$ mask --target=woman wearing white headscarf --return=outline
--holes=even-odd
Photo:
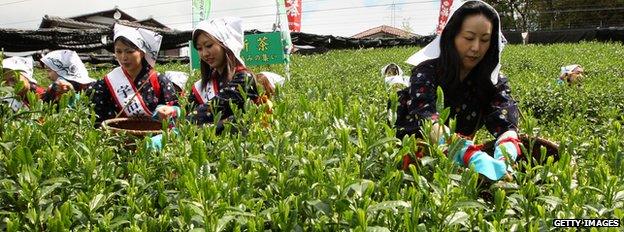
[[[69,50],[57,50],[48,53],[39,60],[45,65],[48,77],[53,82],[50,86],[42,98],[45,101],[55,101],[62,94],[70,90],[81,91],[85,90],[96,81],[89,77],[88,71],[76,52]]]
[[[37,98],[41,98],[45,92],[45,89],[39,86],[36,81],[33,77],[33,61],[31,57],[26,58],[22,57],[11,57],[3,60],[2,63],[3,74],[2,79],[8,86],[15,86],[16,83],[20,82],[23,84],[23,88],[19,95],[20,99],[11,98],[7,98],[12,108],[16,110],[27,104],[26,99],[26,92],[33,92]]]
[[[456,133],[463,136],[462,149],[455,154],[449,154],[456,163],[465,166],[475,166],[475,170],[493,181],[506,176],[508,168],[505,163],[502,148],[508,153],[511,159],[515,160],[520,153],[517,134],[518,114],[517,104],[510,95],[510,89],[506,78],[500,72],[500,56],[505,40],[501,33],[499,16],[495,9],[481,1],[458,2],[442,33],[431,43],[408,59],[407,62],[415,66],[410,81],[410,87],[400,94],[398,116],[396,124],[398,137],[414,134],[418,137],[422,136],[419,131],[422,121],[429,119],[436,121],[439,113],[436,109],[436,90],[439,85],[444,90],[444,105],[451,109],[451,118],[456,118]],[[493,158],[481,150],[471,141],[476,131],[484,125],[497,139],[495,152]],[[442,131],[445,126],[434,125],[434,131]]]
[[[162,119],[168,117],[177,115],[179,111],[177,95],[172,83],[165,77],[157,74],[154,68],[162,37],[156,33],[142,28],[134,28],[116,24],[114,28],[114,51],[116,59],[120,65],[92,86],[92,95],[91,99],[95,106],[94,110],[98,117],[96,121],[99,122],[122,115],[126,117],[150,117],[157,116]]]
[[[233,114],[230,104],[236,105],[239,109],[243,109],[244,102],[250,99],[255,101],[258,97],[257,88],[252,72],[248,70],[240,56],[243,45],[244,36],[241,18],[225,17],[200,22],[193,32],[192,38],[193,44],[198,51],[201,59],[201,79],[193,85],[192,92],[189,96],[189,104],[197,107],[189,114],[189,119],[197,124],[212,123],[216,114],[221,113],[221,119],[231,118]],[[222,129],[222,125],[218,125],[218,130]]]
[[[382,77],[384,78],[384,81],[389,88],[393,90],[397,90],[397,91],[404,88],[409,87],[409,76],[404,76],[402,70],[398,65],[394,63],[391,63],[381,68],[380,72]]]

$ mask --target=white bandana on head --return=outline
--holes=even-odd
[[[280,87],[284,85],[285,81],[285,78],[278,74],[272,72],[268,72],[264,71],[266,72],[260,72],[260,74],[262,74],[267,77],[268,80],[272,88],[273,88],[274,90],[276,85],[280,86]]]
[[[409,87],[410,85],[409,78],[411,77],[407,76],[403,76],[403,72],[401,68],[396,64],[395,63],[391,63],[381,68],[380,72],[382,77],[384,77],[384,81],[386,85],[391,86],[397,85],[397,84],[403,87]],[[397,69],[397,74],[395,75],[391,75],[387,74],[388,69],[394,65]]]
[[[225,17],[223,18],[217,18],[210,20],[205,21],[201,21],[196,27],[193,32],[193,38],[196,38],[196,34],[202,31],[209,34],[219,41],[233,53],[236,58],[240,63],[244,65],[244,62],[240,55],[243,48],[244,36],[244,31],[242,25],[242,19],[235,17]],[[193,41],[194,44],[196,41]]]
[[[561,77],[567,74],[579,73],[583,73],[584,71],[581,66],[577,64],[572,64],[574,65],[570,65],[561,67],[560,76]]]
[[[174,71],[166,71],[163,75],[165,76],[164,77],[170,81],[175,85],[181,89],[184,90],[189,77],[188,78],[188,74],[184,72]]]
[[[114,41],[119,37],[123,37],[127,39],[135,45],[142,51],[144,52],[146,61],[153,67],[155,67],[156,60],[160,49],[162,39],[162,35],[159,34],[147,29],[130,27],[118,24],[115,24],[114,29]]]
[[[440,56],[440,47],[441,33],[433,41],[423,48],[408,58],[407,63],[416,66],[425,61],[437,58]],[[498,19],[499,23],[499,27],[495,29],[497,29],[499,33],[499,38],[497,46],[499,47],[499,58],[497,66],[494,69],[491,74],[491,80],[493,84],[497,84],[501,66],[500,61],[500,53],[502,53],[504,46],[507,42],[502,33],[500,19],[498,12],[494,10]],[[451,11],[451,16],[447,19],[450,20],[458,9],[466,3],[469,2],[475,2],[474,0],[472,1],[455,1]],[[492,6],[482,1],[477,2],[481,2],[491,8],[494,9]]]
[[[85,66],[75,51],[67,50],[57,50],[49,53],[42,57],[41,60],[46,66],[54,71],[63,79],[70,81],[74,81],[81,84],[86,84],[91,83],[96,81],[88,76],[88,72]]]
[[[16,71],[20,71],[28,80],[28,81],[33,83],[37,83],[37,82],[33,77],[33,61],[32,57],[11,57],[3,60],[2,63],[3,68]]]
[[[380,72],[382,77],[384,77],[389,76],[386,73],[389,67],[390,68],[392,66],[396,66],[398,72],[399,73],[395,75],[402,76],[403,76],[403,72],[401,68],[396,64],[395,63],[391,63],[381,68]]]

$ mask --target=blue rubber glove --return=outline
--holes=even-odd
[[[495,159],[504,160],[505,156],[504,155],[503,150],[507,153],[511,161],[516,161],[518,156],[521,152],[519,145],[519,141],[518,136],[516,132],[511,130],[500,135],[495,144],[494,157]]]
[[[159,134],[150,138],[150,142],[148,142],[147,146],[148,150],[151,149],[158,151],[160,151],[162,148],[162,134]]]
[[[472,141],[468,140],[462,140],[463,144],[462,148],[454,156],[454,161],[458,164],[467,167],[473,166],[475,171],[485,176],[489,179],[494,180],[499,180],[507,174],[507,166],[504,160],[499,160],[492,157],[486,153],[480,150],[480,148],[474,145]]]
[[[162,150],[162,134],[158,134],[158,135],[151,137],[150,140],[147,145],[147,149],[149,150],[153,150],[158,151]],[[174,135],[178,135],[179,134],[179,130],[177,128],[173,128],[172,130],[174,133]]]
[[[76,104],[80,99],[80,94],[77,94],[77,93],[69,100],[68,105],[68,107],[73,108],[74,108]]]

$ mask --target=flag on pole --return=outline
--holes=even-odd
[[[276,2],[278,6],[278,16],[279,21],[278,21],[276,30],[280,30],[282,37],[283,42],[284,40],[284,46],[286,57],[288,60],[288,56],[291,52],[293,47],[290,34],[290,28],[282,25],[282,22],[288,22],[287,12],[286,10],[285,1],[289,1],[287,0],[276,0]]]
[[[200,22],[207,19],[209,15],[211,7],[211,0],[192,0],[192,24],[193,28]]]
[[[454,0],[441,0],[440,3],[440,11],[439,15],[438,24],[436,31],[436,34],[440,35],[445,26],[447,22],[450,15],[451,5],[452,7],[453,1]]]
[[[285,0],[285,6],[287,14],[288,22],[290,31],[299,32],[301,28],[301,22],[302,8],[301,1],[303,0]]]
[[[278,7],[278,15],[277,30],[280,31],[283,43],[285,59],[285,73],[288,80],[290,79],[290,69],[289,65],[290,61],[290,55],[293,49],[293,46],[290,34],[290,22],[288,27],[283,26],[281,22],[289,22],[290,20],[287,14],[285,2],[290,0],[276,0]],[[299,10],[299,15],[301,13]]]
[[[194,28],[200,22],[204,20],[208,19],[211,7],[211,0],[192,0],[192,27]],[[199,55],[192,43],[192,41],[189,41],[190,61],[191,66],[191,70],[194,69],[198,69],[200,66],[200,62]]]

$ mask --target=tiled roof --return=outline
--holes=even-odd
[[[106,29],[110,27],[106,25],[91,23],[83,22],[72,19],[65,18],[54,16],[45,15],[42,19],[42,21],[39,28],[49,28],[60,27],[64,28],[87,29]]]
[[[379,33],[384,33],[396,36],[397,37],[409,37],[414,36],[414,34],[404,30],[390,26],[386,25],[382,25],[374,28],[369,29],[352,36],[352,38],[362,38],[370,36]]]
[[[111,28],[111,25],[108,25],[92,23],[83,22],[72,19],[65,18],[54,16],[50,16],[46,15],[42,20],[39,28],[51,28],[58,27],[63,28],[86,29],[107,29]],[[173,32],[174,30],[167,28],[158,28],[150,26],[143,25],[137,22],[132,22],[125,20],[118,20],[117,23],[128,26],[140,28],[144,28],[150,30],[160,33],[167,32]]]

